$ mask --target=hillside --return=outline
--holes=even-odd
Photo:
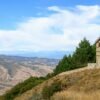
[[[14,56],[10,56],[0,55],[0,95],[4,93],[2,92],[4,92],[18,83],[21,82],[26,79],[32,76],[44,76],[49,73],[51,73],[58,63],[59,60],[55,59],[39,58],[35,57],[31,58],[33,57],[24,57]]]
[[[65,55],[62,60],[61,59],[57,65],[57,62],[55,62],[59,60],[55,60],[51,59],[52,60],[47,59],[33,58],[29,60],[29,58],[23,58],[25,59],[19,58],[17,61],[18,67],[21,66],[20,70],[19,70],[16,75],[16,70],[11,72],[14,72],[13,77],[12,79],[17,80],[22,80],[26,77],[30,75],[31,76],[43,76],[45,72],[44,71],[45,65],[47,66],[46,69],[49,70],[53,70],[53,73],[46,75],[48,76],[42,77],[31,77],[28,79],[18,84],[11,89],[7,91],[4,95],[1,96],[2,100],[45,100],[68,100],[66,99],[75,100],[82,100],[84,96],[84,100],[91,100],[90,96],[88,95],[96,93],[92,98],[97,97],[99,97],[96,99],[99,100],[98,98],[100,98],[98,94],[99,94],[100,90],[100,68],[94,66],[93,68],[91,65],[95,65],[96,59],[96,52],[95,45],[91,45],[87,39],[86,41],[85,37],[79,44],[79,45],[76,49],[76,51],[72,54],[74,55]],[[35,73],[33,71],[38,72],[35,69],[42,69],[39,71],[41,74],[41,75],[38,73],[34,75],[33,75],[29,73]],[[11,67],[11,63],[6,64],[9,65],[11,69],[11,70],[15,67]],[[12,56],[13,60],[16,60],[17,58]],[[90,66],[86,67],[88,64],[88,63],[94,63],[88,65]],[[30,68],[31,69],[34,69],[31,72]],[[40,65],[41,65],[41,67],[37,67]],[[9,59],[7,59],[6,61],[8,60],[9,63],[9,61]],[[52,72],[50,71],[45,71],[48,72]],[[14,62],[15,65],[14,66],[17,64],[15,63]],[[52,67],[55,66],[57,67]],[[16,66],[15,69],[17,68]]]
[[[17,100],[50,100],[48,99],[53,100],[95,100],[93,99],[98,100],[100,100],[100,94],[99,96],[100,90],[100,68],[91,68],[93,69],[86,67],[84,68],[82,68],[77,70],[65,72],[58,75],[48,80],[47,80],[41,84],[32,89],[28,91],[16,98],[14,99]]]

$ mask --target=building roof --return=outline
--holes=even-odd
[[[100,40],[100,36],[96,41],[95,43],[99,42]]]

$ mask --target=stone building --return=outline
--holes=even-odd
[[[99,67],[100,67],[100,37],[99,37],[96,42],[96,66]]]
[[[95,45],[96,43],[96,63],[88,63],[88,66],[89,68],[100,67],[100,37],[96,40]]]

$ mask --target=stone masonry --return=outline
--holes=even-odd
[[[96,66],[99,67],[100,67],[100,38],[98,38],[96,42]]]

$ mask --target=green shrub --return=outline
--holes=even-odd
[[[20,95],[28,90],[29,90],[39,84],[43,82],[45,79],[40,77],[41,78],[34,77],[30,77],[30,78],[21,83],[20,83],[15,86],[9,91],[4,95],[3,94],[4,100],[13,100],[16,96]]]
[[[42,93],[43,99],[47,99],[46,100],[50,99],[51,96],[56,92],[61,91],[61,83],[59,82],[55,82],[53,83],[49,86],[44,87]]]

